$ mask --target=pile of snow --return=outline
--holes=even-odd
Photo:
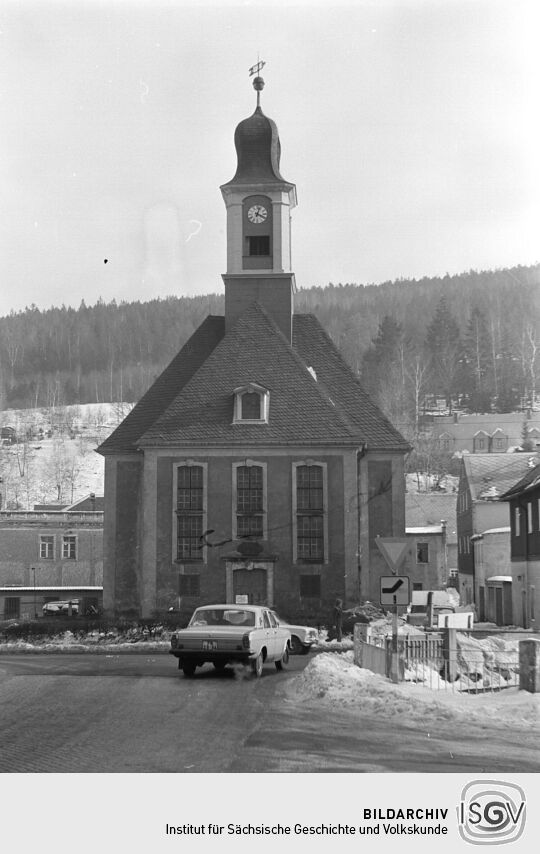
[[[410,493],[426,492],[449,493],[453,493],[457,492],[459,482],[459,478],[453,475],[447,474],[442,477],[424,472],[411,472],[406,474],[406,491]]]
[[[150,630],[136,628],[122,630],[79,632],[66,631],[57,635],[49,635],[37,637],[30,640],[18,638],[6,640],[0,640],[0,654],[4,652],[103,652],[134,651],[141,650],[145,652],[150,651],[168,650],[170,643],[170,632],[157,625]]]
[[[418,684],[407,682],[395,684],[384,677],[354,665],[352,651],[340,654],[322,653],[313,658],[302,674],[288,684],[287,689],[291,700],[322,702],[331,706],[352,708],[377,713],[386,718],[399,717],[402,723],[410,718],[411,724],[416,726],[420,716],[425,726],[442,720],[465,722],[474,719],[492,724],[507,725],[511,724],[513,728],[537,728],[540,721],[540,694],[531,694],[512,688],[497,693],[465,694],[452,691],[430,691]]]

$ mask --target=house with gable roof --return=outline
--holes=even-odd
[[[260,96],[264,82],[256,77],[257,105],[254,113],[236,127],[237,170],[233,178],[221,187],[227,214],[227,271],[224,275],[225,316],[208,316],[127,417],[98,449],[105,459],[104,561],[104,607],[108,612],[158,615],[173,607],[187,613],[199,604],[212,602],[265,603],[287,614],[327,614],[337,596],[350,604],[364,598],[378,601],[381,575],[389,573],[374,538],[405,535],[404,456],[411,448],[372,401],[316,318],[294,312],[295,279],[291,264],[291,211],[296,204],[296,188],[280,174],[280,142],[276,124],[261,111]]]
[[[441,451],[452,453],[503,454],[522,445],[524,432],[533,449],[540,448],[540,410],[529,410],[525,412],[473,414],[455,412],[453,415],[437,416],[432,419],[431,432]]]
[[[511,547],[511,565],[513,604],[516,624],[527,628],[538,629],[540,618],[540,464],[532,468],[515,484],[501,496],[502,501],[509,503],[510,513]]]
[[[479,619],[487,619],[506,624],[515,623],[516,615],[511,606],[513,597],[511,589],[509,512],[507,504],[499,499],[533,467],[539,459],[538,454],[524,453],[499,455],[488,454],[464,454],[462,458],[457,500],[457,526],[459,590],[463,604],[475,603]],[[497,588],[500,592],[490,592],[490,588]]]
[[[457,584],[456,493],[422,492],[407,492],[405,497],[406,517],[406,537],[410,544],[402,572],[409,576],[413,590],[443,589]]]

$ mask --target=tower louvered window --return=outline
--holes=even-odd
[[[202,466],[182,466],[177,469],[177,560],[202,560],[201,539],[203,532],[204,483]]]

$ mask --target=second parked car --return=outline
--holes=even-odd
[[[300,625],[293,625],[281,619],[274,610],[273,613],[279,625],[289,630],[291,635],[291,650],[293,654],[307,654],[311,648],[318,640],[319,634],[317,628]]]

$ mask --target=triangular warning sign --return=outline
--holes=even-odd
[[[379,549],[392,570],[397,570],[403,560],[408,549],[409,543],[406,538],[390,537],[383,538],[381,537],[376,537],[375,541]]]

